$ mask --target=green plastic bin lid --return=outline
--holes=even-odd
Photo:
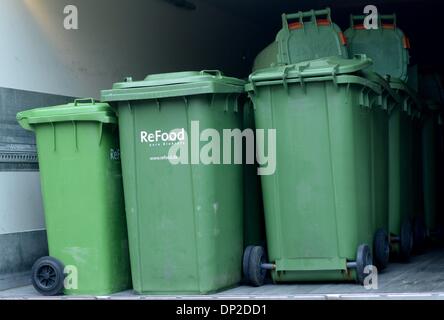
[[[117,118],[115,113],[108,103],[97,102],[91,98],[87,98],[85,99],[78,99],[73,102],[68,104],[49,107],[39,108],[29,110],[18,113],[16,117],[19,123],[24,129],[33,130],[33,125],[48,123],[74,121],[93,121],[105,123],[117,123]]]
[[[201,71],[191,71],[166,73],[150,75],[141,81],[133,81],[132,78],[127,78],[125,82],[121,82],[113,84],[113,90],[102,90],[102,101],[117,101],[130,100],[151,99],[184,96],[211,93],[242,93],[245,81],[232,77],[225,76],[220,70],[203,70]]]
[[[278,42],[274,42],[270,44],[257,55],[254,61],[252,70],[253,72],[262,69],[276,66],[279,64],[277,63],[278,57]]]
[[[336,56],[328,57],[290,65],[268,68],[259,70],[251,74],[249,80],[255,84],[262,81],[279,80],[297,78],[319,77],[355,73],[364,69],[371,65],[371,60],[364,55],[358,55],[351,59],[346,59]]]
[[[305,61],[331,56],[336,56],[348,58],[348,52],[346,46],[346,39],[341,30],[336,24],[332,22],[330,8],[320,10],[314,10],[282,15],[282,28],[278,33],[276,37],[276,42],[278,45],[277,64],[293,64]],[[271,65],[270,61],[261,61],[264,59],[270,59],[270,55],[259,56],[259,61],[255,61],[257,65]]]
[[[408,39],[401,30],[396,26],[396,15],[378,15],[378,29],[366,29],[362,23],[366,16],[360,15],[351,15],[351,27],[345,31],[345,37],[347,38],[349,54],[365,54],[371,58],[374,62],[371,70],[384,76],[388,75],[406,81],[408,78],[408,73],[409,55],[408,51],[410,44]]]

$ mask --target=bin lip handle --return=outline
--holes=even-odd
[[[218,78],[222,78],[223,77],[223,73],[219,70],[215,70],[216,69],[212,70],[201,70],[200,73],[202,75],[210,75],[214,76]]]
[[[92,104],[94,105],[96,101],[95,100],[94,98],[78,98],[80,99],[75,99],[74,102],[74,106],[77,106],[81,104]]]

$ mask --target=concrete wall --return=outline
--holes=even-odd
[[[0,212],[0,235],[3,234],[41,230],[45,228],[42,203],[41,198],[39,172],[0,172],[0,203],[2,204]]]
[[[6,87],[71,96],[89,96],[98,97],[100,89],[108,88],[114,83],[129,75],[138,80],[152,73],[197,69],[221,69],[227,73],[235,75],[247,75],[253,53],[257,51],[251,44],[258,32],[257,27],[249,22],[210,6],[205,0],[193,0],[197,5],[197,10],[189,11],[178,8],[162,0],[1,0],[0,5],[0,31],[2,35],[0,46],[0,87]],[[62,9],[69,4],[77,6],[79,13],[79,30],[65,30],[63,23],[65,16]]]

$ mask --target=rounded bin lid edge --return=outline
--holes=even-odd
[[[220,70],[203,70],[201,71],[188,71],[156,74],[148,75],[144,80],[138,81],[133,81],[132,78],[128,78],[123,82],[119,82],[114,84],[112,89],[127,89],[147,87],[154,87],[198,82],[211,81],[242,86],[244,85],[244,81],[237,78],[225,76]]]
[[[372,61],[364,55],[359,55],[352,59],[347,59],[335,56],[312,60],[295,64],[262,69],[256,71],[250,75],[249,82],[254,82],[274,80],[278,80],[284,77],[288,79],[292,78],[323,77],[321,76],[338,75],[352,73],[362,70],[371,65]]]
[[[87,98],[89,99],[80,99],[76,100],[72,103],[61,105],[38,108],[36,108],[20,112],[16,115],[16,119],[23,128],[28,130],[32,130],[31,124],[73,121],[93,121],[107,123],[117,123],[116,114],[109,104],[101,102],[97,102],[93,99]]]

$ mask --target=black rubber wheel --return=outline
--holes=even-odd
[[[364,244],[363,244],[358,247],[357,251],[356,260],[356,279],[357,283],[363,285],[367,273],[365,273],[365,267],[370,266],[374,263],[373,262],[371,251],[368,245]]]
[[[248,283],[250,282],[248,275],[250,257],[251,251],[254,247],[255,246],[249,245],[251,246],[247,246],[244,252],[243,256],[243,260],[242,265],[243,271],[244,281]]]
[[[267,262],[267,260],[264,248],[260,246],[254,246],[251,250],[249,256],[248,267],[248,271],[247,275],[249,282],[252,286],[258,287],[263,285],[265,280],[267,270],[262,268],[261,265]]]
[[[422,217],[419,216],[415,218],[413,225],[413,248],[416,253],[422,253],[425,249],[427,236],[427,232],[424,221]]]
[[[374,236],[373,251],[374,261],[376,266],[378,270],[382,270],[386,268],[389,262],[390,251],[390,247],[389,234],[382,228],[377,230]]]
[[[63,294],[64,282],[64,265],[58,260],[52,257],[42,257],[35,262],[32,268],[32,273],[31,277],[32,283],[35,289],[41,294],[45,296],[54,296]]]
[[[413,247],[413,232],[411,222],[407,219],[402,223],[401,230],[399,240],[399,252],[401,260],[407,263],[410,259]]]

